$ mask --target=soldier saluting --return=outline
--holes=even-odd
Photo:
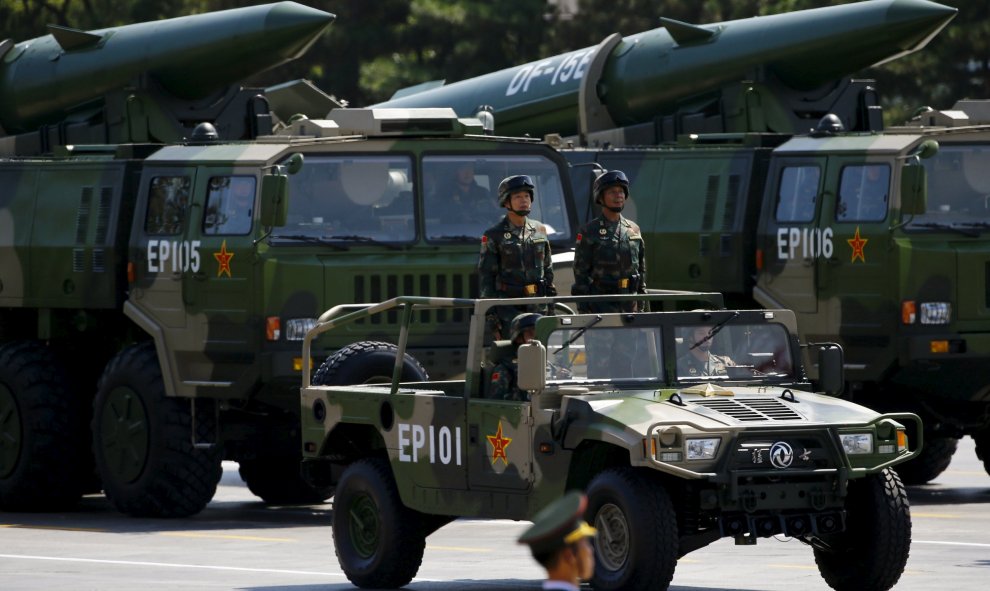
[[[593,193],[595,204],[602,206],[601,215],[588,223],[578,232],[574,264],[575,284],[571,293],[578,295],[623,294],[645,293],[646,284],[645,246],[638,224],[620,215],[629,196],[629,180],[623,171],[613,170],[601,174],[594,180]],[[579,309],[586,313],[619,312],[631,312],[637,310],[637,302],[600,302],[579,305]]]
[[[482,237],[479,261],[480,298],[512,298],[550,296],[557,295],[554,287],[550,245],[545,225],[529,218],[535,193],[535,185],[528,175],[509,176],[498,185],[498,204],[508,211],[503,219],[485,232]],[[545,312],[544,306],[502,306],[493,309],[489,316],[488,327],[495,339],[500,339],[516,315],[523,312]]]

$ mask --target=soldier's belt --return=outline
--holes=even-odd
[[[503,282],[500,287],[500,291],[503,291],[511,296],[533,296],[537,295],[540,289],[540,284],[508,284]]]
[[[617,280],[613,281],[601,279],[596,279],[593,281],[597,284],[609,287],[614,287],[622,289],[628,289],[633,282],[637,278],[621,278]]]

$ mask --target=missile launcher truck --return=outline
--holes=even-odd
[[[484,344],[484,315],[501,300],[402,297],[369,306],[340,306],[325,313],[304,339],[302,358],[318,338],[391,313],[402,317],[396,346],[357,342],[326,359],[311,383],[304,370],[301,401],[303,472],[314,488],[335,487],[332,530],[337,558],[348,580],[362,588],[401,588],[414,577],[424,557],[425,537],[457,517],[527,520],[568,490],[585,490],[590,501],[584,518],[596,528],[593,588],[601,590],[654,591],[668,588],[679,557],[727,536],[743,546],[783,533],[809,545],[824,580],[836,590],[883,591],[895,585],[905,567],[911,540],[911,519],[905,489],[893,467],[916,456],[921,440],[909,441],[905,427],[920,429],[919,417],[908,413],[883,414],[833,396],[844,384],[841,348],[831,343],[799,344],[795,314],[785,310],[733,310],[723,308],[721,294],[655,291],[645,296],[577,296],[523,300],[535,304],[554,304],[557,314],[536,319],[534,340],[515,349],[509,340]],[[422,313],[435,310],[464,311],[470,323],[464,380],[409,381],[402,378],[416,362],[407,345]],[[648,299],[650,312],[574,314],[574,304],[605,299]],[[490,388],[511,357],[515,357],[517,383],[528,395],[506,401]],[[371,360],[392,376],[391,383],[365,385],[354,379]],[[811,392],[800,349],[809,348],[819,368],[823,394]]]
[[[478,236],[500,216],[493,190],[505,175],[527,173],[536,183],[535,215],[548,225],[553,246],[562,250],[573,243],[573,207],[566,164],[559,153],[539,141],[494,137],[475,119],[460,119],[448,109],[343,109],[304,80],[268,88],[241,88],[236,80],[294,58],[327,29],[334,15],[289,2],[275,4],[92,31],[53,27],[49,36],[18,43],[0,42],[0,394],[0,510],[61,510],[85,494],[103,491],[118,510],[131,515],[174,517],[198,513],[214,495],[223,459],[236,460],[249,489],[268,503],[319,502],[333,494],[329,488],[313,488],[299,476],[299,385],[302,337],[322,311],[334,305],[376,301],[396,296],[477,297]],[[462,310],[423,311],[408,343],[426,367],[412,367],[407,378],[446,377],[464,371],[466,313]],[[319,342],[310,353],[323,357],[359,338],[374,340],[394,327],[400,318],[386,313]],[[485,199],[458,203],[448,198],[459,175],[465,175]],[[364,367],[361,381],[377,377],[377,366]]]
[[[469,80],[397,97],[379,107],[447,106],[464,115],[485,104],[498,132],[560,135],[558,144],[570,163],[581,222],[594,215],[590,190],[593,165],[626,171],[632,183],[626,215],[638,222],[647,246],[649,287],[721,291],[733,306],[792,309],[804,339],[839,342],[845,350],[847,397],[878,410],[909,410],[923,416],[927,443],[917,460],[897,466],[906,483],[929,482],[948,466],[960,436],[973,435],[985,467],[990,470],[990,173],[990,102],[964,100],[948,111],[926,110],[904,126],[884,129],[879,90],[872,81],[851,78],[857,71],[920,49],[956,15],[956,9],[924,0],[875,0],[699,26],[662,18],[665,27],[626,37],[615,34],[598,45]]]

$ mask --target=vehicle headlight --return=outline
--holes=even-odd
[[[720,438],[699,438],[697,439],[687,439],[686,444],[687,460],[706,460],[713,459],[716,455],[720,442]]]
[[[285,321],[285,338],[289,341],[302,341],[308,331],[315,327],[317,320],[314,318],[296,318]]]
[[[951,319],[951,303],[947,302],[924,302],[920,304],[920,324],[931,325],[941,325],[948,324]]]
[[[851,433],[849,434],[840,434],[840,440],[844,451],[848,454],[866,454],[873,453],[873,438],[871,433]]]

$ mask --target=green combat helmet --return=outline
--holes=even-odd
[[[529,192],[531,200],[535,199],[535,185],[529,175],[516,175],[505,178],[499,185],[498,190],[499,206],[504,208],[511,194],[521,190],[525,190]]]
[[[595,179],[592,190],[595,204],[602,205],[601,196],[605,189],[612,186],[622,186],[627,200],[629,197],[629,188],[630,184],[628,178],[625,173],[619,170],[613,170],[601,174]]]
[[[583,520],[583,516],[588,504],[587,496],[577,491],[571,491],[549,505],[535,515],[533,525],[519,537],[518,543],[529,545],[533,556],[539,561],[539,557],[548,555],[561,548],[578,541],[582,538],[595,536],[598,531]]]
[[[516,316],[511,323],[510,328],[510,339],[513,343],[522,334],[525,329],[534,327],[539,319],[543,317],[541,314],[535,313],[523,313]]]

